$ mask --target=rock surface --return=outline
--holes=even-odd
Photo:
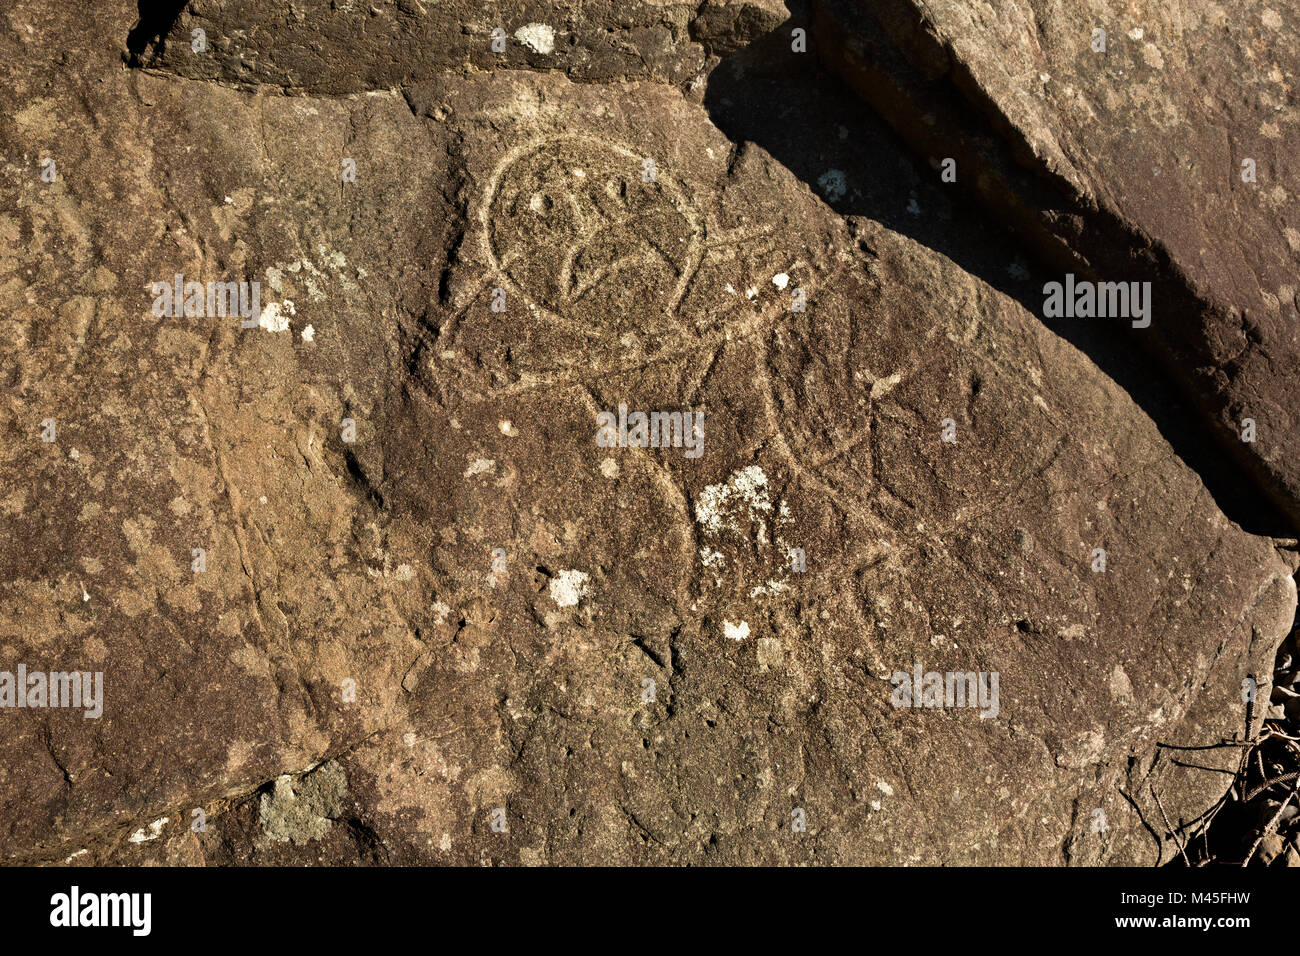
[[[109,2],[88,12],[35,1],[9,11],[0,38],[8,62],[0,185],[0,402],[0,667],[103,671],[103,717],[59,709],[0,710],[0,851],[14,863],[1150,863],[1171,856],[1152,788],[1174,822],[1191,825],[1224,791],[1233,751],[1206,751],[1191,769],[1157,744],[1202,745],[1243,733],[1242,679],[1266,680],[1295,612],[1294,566],[1271,543],[1234,526],[1126,393],[1017,303],[933,251],[869,219],[841,216],[761,146],[727,138],[704,105],[709,87],[665,66],[582,73],[513,37],[503,62],[367,60],[355,14],[315,26],[329,55],[310,61],[310,25],[269,20],[225,34],[224,5],[196,4],[164,36],[207,22],[212,62],[182,71],[150,44],[125,61],[135,5]],[[155,316],[153,283],[258,280],[262,326],[230,316]],[[602,447],[596,416],[619,409],[704,412],[700,447]],[[999,694],[983,708],[896,708],[892,674],[921,671],[997,673]],[[577,36],[612,32],[627,20],[589,7]],[[375,17],[453,16],[412,0]],[[744,27],[690,25],[676,37],[736,36]],[[506,22],[512,33],[542,17],[533,9]],[[726,42],[695,43],[715,63]],[[746,3],[735,22],[768,23]],[[463,18],[480,54],[489,37]]]
[[[585,0],[577,4],[552,0],[484,5],[458,0],[369,3],[358,0],[308,0],[286,9],[251,0],[227,0],[221,3],[175,4],[176,13],[134,31],[130,44],[133,63],[193,78],[236,83],[256,82],[290,91],[337,94],[403,87],[451,72],[475,73],[529,68],[566,73],[573,80],[604,82],[640,78],[675,84],[698,80],[711,55],[730,53],[778,27],[788,14],[779,0]],[[200,55],[192,50],[195,29],[212,38],[211,46]]]
[[[989,4],[950,0],[815,0],[815,44],[819,53],[926,157],[956,159],[959,184],[1020,233],[1059,274],[1069,270],[1105,281],[1153,281],[1152,325],[1132,335],[1183,379],[1209,422],[1211,435],[1255,475],[1261,488],[1300,526],[1300,212],[1295,191],[1300,178],[1300,119],[1291,78],[1298,72],[1291,27],[1300,11],[1294,3],[1257,0],[1228,4],[1199,0],[1176,4],[1018,0]],[[1246,418],[1254,420],[1258,437],[1250,444],[1240,439]]]

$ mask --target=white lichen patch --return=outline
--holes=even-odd
[[[163,817],[148,825],[148,832],[143,828],[138,829],[128,838],[129,842],[137,844],[154,840],[161,834],[162,829],[169,821],[169,817]]]
[[[883,780],[879,780],[876,784],[878,790],[886,796],[893,796],[895,792],[890,784]]]
[[[265,270],[266,282],[274,293],[282,298],[286,295],[286,281],[305,293],[312,302],[322,301],[327,297],[321,283],[328,283],[331,278],[344,290],[349,293],[358,291],[357,283],[346,273],[347,259],[342,253],[330,250],[320,243],[317,248],[318,258],[325,268],[320,268],[307,257],[275,264]],[[293,303],[286,298],[281,306],[281,313],[295,314]],[[262,309],[263,317],[276,303],[272,303]],[[362,270],[358,269],[356,274],[363,275]]]
[[[309,323],[302,331],[301,335],[303,342],[313,342],[315,332],[314,327]]]
[[[750,635],[750,627],[748,623],[743,620],[737,624],[730,621],[723,621],[724,636],[728,639],[739,641],[745,640]]]
[[[322,244],[318,244],[317,251],[318,255],[328,268],[336,272],[341,272],[347,265],[347,260],[343,253],[329,250]],[[339,276],[340,280],[344,280],[344,276]]]
[[[496,466],[496,461],[492,459],[478,458],[468,459],[469,463],[463,477],[469,478],[481,474],[494,471]]]
[[[275,293],[282,295],[284,291],[283,276],[283,270],[277,266],[267,267],[266,274],[267,283]]]
[[[611,457],[605,457],[600,464],[600,472],[607,478],[614,478],[618,477],[620,470],[618,463]]]
[[[286,300],[282,303],[270,303],[260,309],[259,320],[259,326],[269,332],[279,332],[288,331],[289,327],[288,315],[295,314],[294,301]]]
[[[786,543],[782,533],[794,524],[788,504],[782,500],[777,507],[772,500],[767,476],[759,466],[751,465],[732,473],[724,482],[707,486],[696,496],[693,506],[695,518],[700,527],[701,540],[698,553],[703,568],[713,573],[714,587],[723,587],[725,578],[733,578],[751,598],[778,594],[786,589],[788,576],[792,569],[803,570],[803,554]]]
[[[739,530],[732,517],[738,511],[747,510],[750,519],[758,519],[762,523],[762,513],[771,512],[772,504],[767,488],[768,480],[762,469],[755,464],[733,473],[726,482],[708,486],[703,490],[695,504],[696,519],[706,531],[716,534],[724,529]]]
[[[514,35],[518,41],[538,53],[549,54],[554,50],[555,33],[553,28],[547,24],[537,23],[529,23],[517,30]]]
[[[789,275],[783,272],[777,274],[772,278],[772,282],[779,290],[783,290],[788,286],[790,279]]]
[[[589,578],[587,574],[581,571],[572,569],[562,571],[550,581],[549,587],[550,596],[560,608],[576,606],[587,593]]]
[[[284,270],[296,275],[312,301],[319,301],[323,299],[324,295],[317,280],[325,278],[325,274],[308,259],[305,258],[291,262],[286,266]]]

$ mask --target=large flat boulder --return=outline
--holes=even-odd
[[[0,362],[6,385],[0,407],[0,667],[102,672],[102,716],[51,708],[0,709],[0,848],[8,862],[843,863],[1150,863],[1171,856],[1157,804],[1188,830],[1224,791],[1235,750],[1178,760],[1159,745],[1207,745],[1243,732],[1242,680],[1266,677],[1296,609],[1292,569],[1270,542],[1235,527],[1124,391],[1015,302],[925,247],[867,220],[844,220],[760,146],[729,141],[693,91],[651,81],[584,83],[537,69],[437,76],[404,88],[322,96],[127,69],[105,35],[86,38],[84,75],[41,70],[37,25],[57,36],[47,5],[11,12],[2,38],[9,61],[33,63],[6,80],[0,196]],[[192,281],[258,281],[263,299],[257,328],[232,315],[156,315],[157,287],[179,274]],[[612,445],[598,423],[621,410],[702,414],[702,430],[658,447]],[[982,699],[903,707],[899,689],[930,673],[984,675]]]

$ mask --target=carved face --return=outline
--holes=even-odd
[[[585,138],[567,136],[550,140],[507,162],[499,173],[485,211],[489,249],[497,267],[531,302],[565,318],[580,319],[583,314],[622,316],[675,309],[700,238],[696,214],[681,188],[644,158],[627,149]]]

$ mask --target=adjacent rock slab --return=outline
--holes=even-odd
[[[815,48],[927,157],[957,159],[958,188],[969,189],[1059,268],[1110,281],[1154,281],[1153,324],[1132,334],[1186,382],[1212,423],[1214,434],[1256,474],[1262,488],[1300,525],[1300,208],[1295,191],[1300,178],[1300,118],[1291,81],[1298,68],[1291,24],[1300,12],[1293,2],[1132,4],[1100,0],[1083,3],[1019,0],[1002,3],[816,0]],[[1247,417],[1257,424],[1254,443],[1239,440]]]
[[[1168,856],[1151,788],[1176,822],[1190,824],[1222,794],[1233,751],[1205,751],[1190,768],[1156,746],[1209,744],[1244,730],[1242,679],[1266,676],[1296,608],[1290,569],[1269,543],[1231,525],[1126,394],[1019,306],[922,246],[869,222],[843,220],[761,148],[727,140],[692,93],[652,82],[585,84],[534,70],[444,76],[397,91],[309,97],[127,70],[92,33],[84,78],[33,68],[6,80],[0,196],[0,365],[5,371],[0,452],[0,666],[103,672],[103,717],[60,709],[0,709],[0,849],[10,862],[843,863],[1150,863]],[[153,283],[258,280],[266,321],[243,329],[238,316],[156,316]],[[701,447],[608,447],[597,442],[599,413],[630,410],[704,413]],[[981,708],[895,708],[893,674],[921,671],[997,673],[999,695]],[[40,4],[9,14],[4,53],[16,64],[32,37],[63,35]],[[41,180],[43,157],[57,158],[56,181]]]
[[[445,72],[476,72],[530,68],[561,71],[578,81],[607,82],[636,77],[672,83],[699,82],[706,65],[776,28],[788,15],[780,0],[586,0],[577,4],[556,0],[488,5],[461,0],[378,2],[310,0],[279,9],[254,0],[234,0],[217,4],[176,4],[131,32],[131,57],[137,66],[223,82],[269,84],[283,89],[335,94],[396,87],[427,80]],[[203,31],[202,50],[196,49],[196,31]]]

